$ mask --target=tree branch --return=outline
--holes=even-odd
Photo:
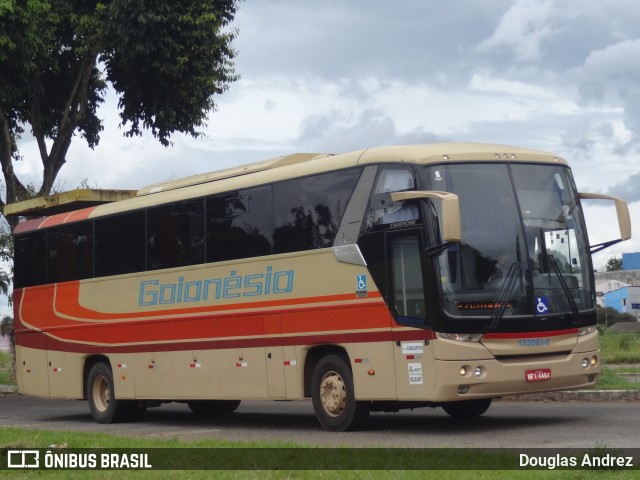
[[[64,113],[58,128],[57,134],[53,143],[45,166],[42,186],[40,190],[41,195],[49,194],[52,188],[56,177],[61,168],[66,162],[66,155],[70,146],[74,131],[86,115],[86,111],[89,81],[97,59],[97,54],[86,54],[64,108]]]
[[[14,141],[10,127],[9,122],[6,118],[4,112],[0,111],[0,163],[5,180],[6,190],[6,203],[12,203],[18,200],[26,194],[27,190],[15,175],[12,162],[13,148]],[[0,199],[0,203],[3,207],[5,203]]]
[[[41,86],[40,75],[36,74],[33,79],[32,86],[31,119],[32,132],[37,142],[38,147],[42,163],[45,168],[48,162],[49,154],[48,155],[45,139],[45,134],[42,129],[42,121],[40,105],[41,97]]]

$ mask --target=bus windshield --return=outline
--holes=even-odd
[[[595,309],[595,300],[589,274],[590,264],[586,229],[569,169],[563,166],[522,164],[457,164],[426,167],[426,181],[431,189],[451,192],[459,195],[461,216],[462,242],[444,251],[439,257],[440,279],[445,312],[451,316],[488,318],[490,327],[502,322],[513,321],[522,316],[576,315],[581,311]]]

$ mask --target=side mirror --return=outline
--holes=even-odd
[[[620,239],[615,240],[591,246],[591,253],[594,253],[614,244],[631,238],[631,224],[629,211],[626,201],[618,197],[603,194],[587,193],[579,193],[578,195],[579,199],[600,199],[613,201],[615,205],[618,222],[620,233]]]
[[[461,227],[459,201],[458,196],[452,193],[439,191],[404,191],[402,192],[394,192],[390,194],[391,198],[394,202],[399,201],[430,199],[435,199],[441,201],[442,209],[442,239],[444,242],[459,243],[461,240]]]

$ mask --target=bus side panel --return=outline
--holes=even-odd
[[[402,340],[394,347],[395,371],[395,378],[399,400],[406,401],[417,400],[431,400],[436,382],[436,374],[433,356],[434,342],[428,342],[427,346],[422,338],[417,340]]]
[[[395,387],[394,346],[391,341],[384,342],[358,343],[349,345],[348,349],[354,380],[354,387],[356,399],[361,400],[397,400],[397,395]]]
[[[210,351],[188,350],[183,351],[178,351],[173,354],[175,366],[175,394],[177,398],[192,399],[203,399],[215,397],[219,391],[218,379],[215,356],[214,352]]]
[[[49,389],[47,365],[47,353],[44,347],[45,343],[45,338],[43,333],[33,333],[21,334],[29,337],[29,344],[33,345],[41,343],[43,348],[30,348],[17,345],[16,350],[17,379],[19,392],[23,394],[45,397],[49,397]]]
[[[266,349],[264,343],[264,322],[263,315],[249,314],[245,315],[217,317],[215,323],[216,339],[223,339],[230,346],[217,351],[220,385],[220,398],[230,399],[245,398],[268,398],[268,387],[266,357]]]
[[[266,360],[268,391],[268,398],[281,399],[287,398],[285,374],[285,361],[283,348],[280,344],[282,333],[279,313],[270,315],[264,315],[264,328],[266,343]],[[291,366],[291,359],[287,359],[288,366]],[[294,368],[296,362],[294,358]]]
[[[110,363],[112,370],[114,382],[114,387],[116,392],[117,398],[126,399],[134,399],[136,396],[134,366],[135,363],[133,354],[127,354],[120,353],[110,355]]]
[[[69,353],[48,349],[46,353],[47,359],[47,364],[49,388],[49,394],[51,397],[64,398],[83,398],[83,362],[81,356],[78,354]]]
[[[146,352],[134,354],[134,361],[135,383],[136,397],[140,399],[166,399],[173,398],[176,389],[175,374],[175,354],[172,352]]]

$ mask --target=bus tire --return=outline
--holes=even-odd
[[[492,398],[486,399],[478,399],[463,401],[449,402],[442,405],[442,407],[446,413],[455,418],[471,418],[479,416],[486,412],[492,403]]]
[[[233,412],[238,408],[241,402],[240,400],[198,400],[187,402],[187,404],[193,413],[202,416],[209,416]]]
[[[95,421],[102,424],[115,423],[129,419],[132,415],[136,402],[130,401],[116,400],[115,391],[112,371],[109,365],[101,362],[93,365],[88,375],[86,388],[90,411]]]
[[[364,425],[368,417],[370,410],[368,402],[355,401],[353,375],[348,361],[344,356],[336,354],[324,356],[317,364],[313,372],[311,383],[311,394],[314,411],[319,422],[324,429],[331,431],[345,431],[357,429]]]

